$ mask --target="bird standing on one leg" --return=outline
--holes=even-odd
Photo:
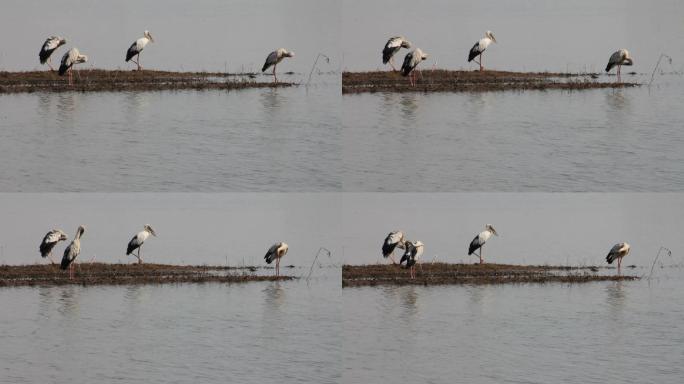
[[[50,69],[54,72],[54,69],[51,64],[51,56],[55,50],[66,43],[66,39],[56,36],[52,36],[47,38],[40,50],[39,55],[40,63],[45,64],[47,63]]]
[[[88,58],[86,55],[81,55],[77,48],[72,48],[67,52],[63,55],[58,73],[61,76],[68,72],[68,84],[73,86],[73,76],[72,74],[74,65],[82,63],[87,62]]]
[[[279,275],[279,268],[280,260],[288,251],[289,247],[286,243],[282,242],[278,242],[269,248],[264,258],[267,264],[271,264],[274,260],[276,261],[275,272],[275,276],[278,277]]]
[[[277,64],[281,62],[284,58],[289,57],[294,57],[294,53],[288,51],[284,48],[279,48],[268,55],[264,64],[262,68],[262,72],[265,72],[269,67],[273,66],[273,70],[274,82],[276,83],[278,82],[276,72]]]
[[[138,232],[128,243],[127,248],[126,255],[132,254],[135,249],[138,249],[137,255],[133,254],[138,260],[138,264],[142,264],[141,249],[143,244],[150,234],[156,237],[156,233],[149,224],[145,224],[142,231]]]
[[[400,36],[396,36],[389,39],[385,45],[382,52],[383,60],[383,64],[389,64],[396,73],[397,70],[394,65],[394,55],[399,52],[401,48],[410,49],[412,45],[409,41],[404,38]]]
[[[492,32],[487,30],[485,33],[485,37],[481,39],[471,48],[468,58],[468,62],[470,62],[479,56],[479,62],[477,59],[476,61],[479,65],[479,70],[483,72],[484,68],[482,61],[482,56],[487,47],[493,42],[495,43],[497,42]]]
[[[59,229],[53,229],[46,234],[43,239],[39,247],[40,253],[43,258],[48,257],[52,264],[56,264],[51,255],[53,249],[59,241],[67,241],[68,237],[64,232]]]
[[[617,66],[617,80],[619,84],[621,81],[621,66],[624,65],[629,66],[633,65],[633,60],[629,53],[626,49],[620,49],[612,54],[606,67],[605,71],[608,72],[615,66]]]
[[[63,270],[69,269],[69,278],[73,280],[74,274],[73,270],[74,268],[75,260],[80,253],[80,239],[83,234],[86,228],[82,225],[78,227],[74,240],[70,244],[65,250],[62,259],[60,268]]]
[[[606,257],[606,261],[610,264],[617,258],[617,267],[618,275],[622,274],[621,273],[621,262],[622,258],[629,254],[631,247],[628,243],[624,242],[617,244],[613,246]]]
[[[125,62],[132,61],[137,64],[137,70],[141,70],[143,69],[140,63],[140,54],[149,42],[155,42],[149,31],[145,30],[144,32],[144,36],[134,41],[127,51]],[[132,58],[136,56],[137,60]]]
[[[484,245],[489,238],[494,234],[494,235],[498,236],[498,234],[492,225],[486,223],[485,230],[479,233],[470,243],[469,248],[468,255],[472,255],[477,249],[481,249],[478,254],[479,258],[479,263],[483,265],[484,259],[482,253]]]

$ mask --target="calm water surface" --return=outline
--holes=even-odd
[[[343,382],[508,383],[679,383],[684,373],[680,363],[684,357],[684,308],[682,296],[684,274],[680,268],[665,268],[657,271],[659,279],[651,281],[592,283],[577,285],[551,284],[532,285],[344,288],[342,296]]]
[[[321,269],[308,285],[303,281],[236,284],[191,284],[156,286],[57,287],[5,288],[0,290],[0,302],[2,306],[0,334],[0,383],[70,382],[79,383],[95,382],[178,383],[183,382],[300,383],[334,383],[340,381],[340,301],[339,268]]]
[[[133,191],[270,191],[324,191],[340,189],[339,171],[340,159],[339,76],[319,76],[320,83],[288,89],[260,89],[223,92],[47,93],[0,96],[0,150],[3,166],[0,170],[0,191],[30,192]]]
[[[680,76],[657,76],[657,86],[615,90],[592,90],[577,92],[548,91],[463,93],[421,93],[344,95],[342,101],[343,164],[341,171],[344,190],[398,192],[489,191],[684,191],[684,132],[681,128],[684,82]],[[649,81],[643,75],[637,81]]]

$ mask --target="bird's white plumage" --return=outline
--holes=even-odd
[[[404,41],[403,37],[391,37],[386,44],[386,48],[394,48],[401,47],[401,46]]]
[[[285,48],[279,48],[268,55],[263,67],[262,68],[262,72],[270,67],[278,64],[286,57],[294,57],[294,53],[286,50]]]
[[[60,37],[56,36],[50,36],[45,42],[43,46],[43,50],[47,51],[48,50],[56,49],[60,44],[62,40]]]
[[[150,236],[149,232],[145,230],[141,230],[143,231],[138,232],[132,240],[133,244],[138,246],[144,243],[146,239]]]
[[[492,232],[488,229],[483,231],[478,234],[478,241],[479,245],[485,244],[487,240],[492,237]]]
[[[87,61],[87,55],[81,55],[77,48],[73,48],[64,54],[62,58],[61,65],[68,67],[70,67],[76,64],[82,63]]]
[[[386,240],[386,244],[389,245],[400,243],[398,245],[402,245],[402,249],[404,245],[399,242],[403,241],[404,236],[403,232],[399,231],[394,231],[396,232],[392,232],[387,236]]]
[[[45,237],[44,242],[47,243],[52,243],[60,241],[62,237],[62,236],[66,236],[66,234],[60,230],[54,230],[50,232],[49,232],[47,236]]]
[[[628,66],[633,64],[633,60],[628,50],[626,49],[620,49],[613,53],[610,57],[606,69],[607,72],[615,66],[628,65]]]

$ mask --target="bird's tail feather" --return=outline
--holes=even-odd
[[[613,255],[612,253],[607,255],[606,260],[608,264],[612,264],[612,263],[615,259],[616,258],[614,254]]]

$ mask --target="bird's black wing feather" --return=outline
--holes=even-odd
[[[484,51],[480,51],[479,46],[479,42],[477,42],[471,49],[469,53],[468,60],[468,62],[470,62],[476,57]]]
[[[127,51],[125,61],[127,62],[137,54],[140,52],[137,49],[137,44],[135,41],[129,48]]]
[[[481,245],[479,241],[479,236],[478,234],[471,242],[469,248],[468,255],[472,255],[474,251],[481,247]]]

